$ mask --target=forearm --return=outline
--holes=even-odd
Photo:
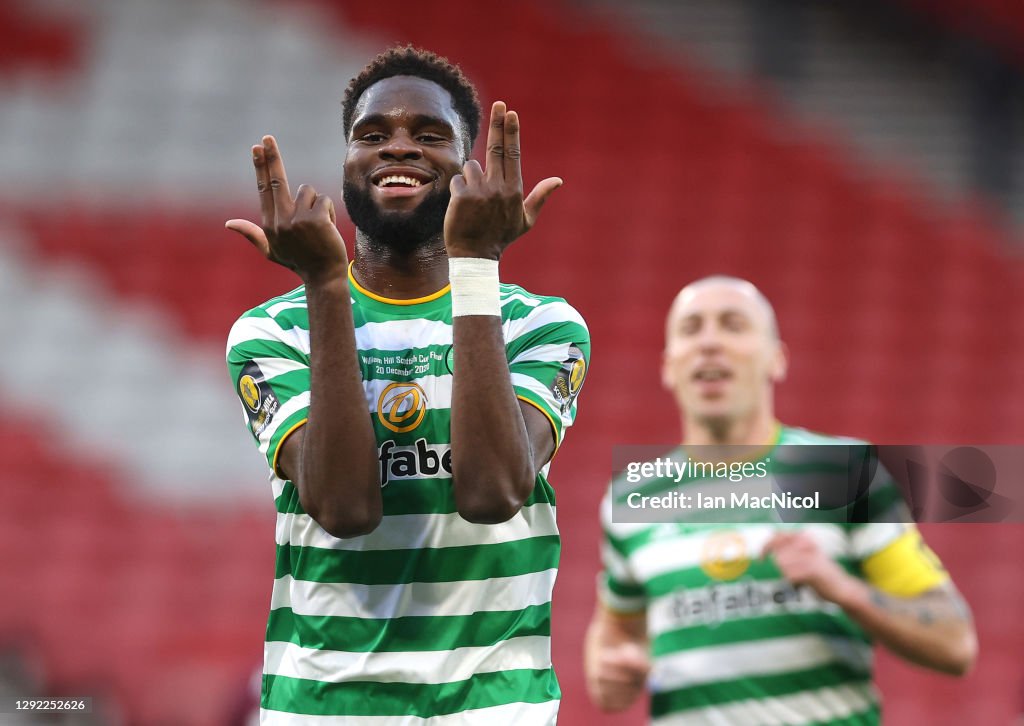
[[[505,521],[513,517],[533,490],[536,473],[532,449],[525,421],[511,382],[500,318],[486,314],[455,317],[453,324],[454,346],[453,387],[451,411],[451,435],[454,496],[458,510],[469,522],[492,523]]]
[[[844,611],[870,635],[895,653],[916,664],[953,675],[963,675],[969,671],[976,655],[977,644],[969,609],[951,584],[912,598],[902,598],[889,595],[858,579],[851,577],[837,601]]]
[[[305,286],[310,323],[310,408],[299,459],[298,476],[303,508],[326,530],[338,537],[352,537],[372,531],[381,520],[382,506],[375,437],[367,407],[356,351],[353,318],[347,281],[343,276]]]

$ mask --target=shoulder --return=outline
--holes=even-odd
[[[587,325],[581,314],[568,302],[563,298],[532,293],[517,285],[502,283],[500,293],[503,320],[517,332],[524,333],[546,325],[561,324],[572,324],[587,332]]]
[[[234,349],[248,342],[257,340],[283,341],[298,345],[303,337],[308,341],[308,314],[304,285],[293,290],[270,299],[246,311],[234,322],[228,335],[227,348],[228,355]]]
[[[827,434],[797,427],[783,426],[780,443],[787,445],[840,445],[844,446],[857,445],[869,445],[867,441],[853,437]]]

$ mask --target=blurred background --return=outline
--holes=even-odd
[[[675,442],[680,434],[674,402],[658,385],[663,316],[677,289],[711,272],[747,276],[773,301],[794,362],[778,394],[779,415],[786,423],[888,443],[1021,443],[1024,438],[1024,8],[1018,0],[651,0],[441,1],[423,4],[266,0],[0,0],[0,534],[0,695],[88,695],[96,698],[92,717],[30,721],[0,714],[0,722],[201,726],[239,723],[260,657],[273,573],[273,507],[264,466],[244,427],[222,359],[227,330],[241,312],[299,283],[222,228],[224,219],[259,213],[248,148],[269,132],[281,143],[291,179],[339,196],[343,153],[339,100],[348,81],[372,55],[393,42],[414,42],[461,62],[487,103],[502,98],[522,115],[527,183],[555,173],[565,179],[536,228],[507,254],[502,279],[570,299],[592,326],[593,362],[578,421],[552,468],[565,547],[554,604],[555,658],[564,694],[561,723],[568,726],[642,723],[642,707],[616,718],[599,715],[584,696],[581,651],[598,566],[598,504],[609,478],[612,445]],[[923,527],[975,611],[981,642],[979,666],[963,681],[930,675],[881,654],[878,676],[888,725],[1009,724],[1024,708],[1024,526],[945,524]]]

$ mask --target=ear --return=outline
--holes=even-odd
[[[789,358],[789,350],[785,343],[780,341],[777,345],[772,358],[769,377],[773,384],[778,384],[784,381],[788,372]]]
[[[667,351],[663,350],[661,360],[661,382],[663,389],[673,393],[675,387],[671,369],[668,358]]]

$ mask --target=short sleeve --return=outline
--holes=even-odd
[[[851,539],[853,555],[865,580],[870,584],[888,594],[903,597],[913,597],[949,581],[948,574],[935,554],[926,544],[915,524],[899,489],[886,469],[879,465],[872,483],[867,512],[869,521],[851,525]]]
[[[646,591],[642,583],[633,570],[628,553],[627,532],[619,530],[611,520],[611,495],[610,490],[602,502],[601,507],[602,538],[601,555],[603,568],[598,577],[598,597],[603,606],[616,614],[627,615],[639,614],[645,612],[647,605]]]
[[[509,321],[506,348],[513,387],[517,397],[539,409],[548,419],[554,431],[556,447],[560,445],[568,428],[573,424],[577,411],[577,401],[586,377],[590,361],[590,335],[582,316],[564,300],[548,299],[533,306],[523,317]]]
[[[230,331],[227,348],[227,365],[235,391],[241,405],[244,422],[275,475],[283,477],[277,467],[280,448],[286,438],[304,424],[308,417],[310,395],[309,342],[308,331],[299,327],[285,328],[265,311],[258,308],[239,318]]]

